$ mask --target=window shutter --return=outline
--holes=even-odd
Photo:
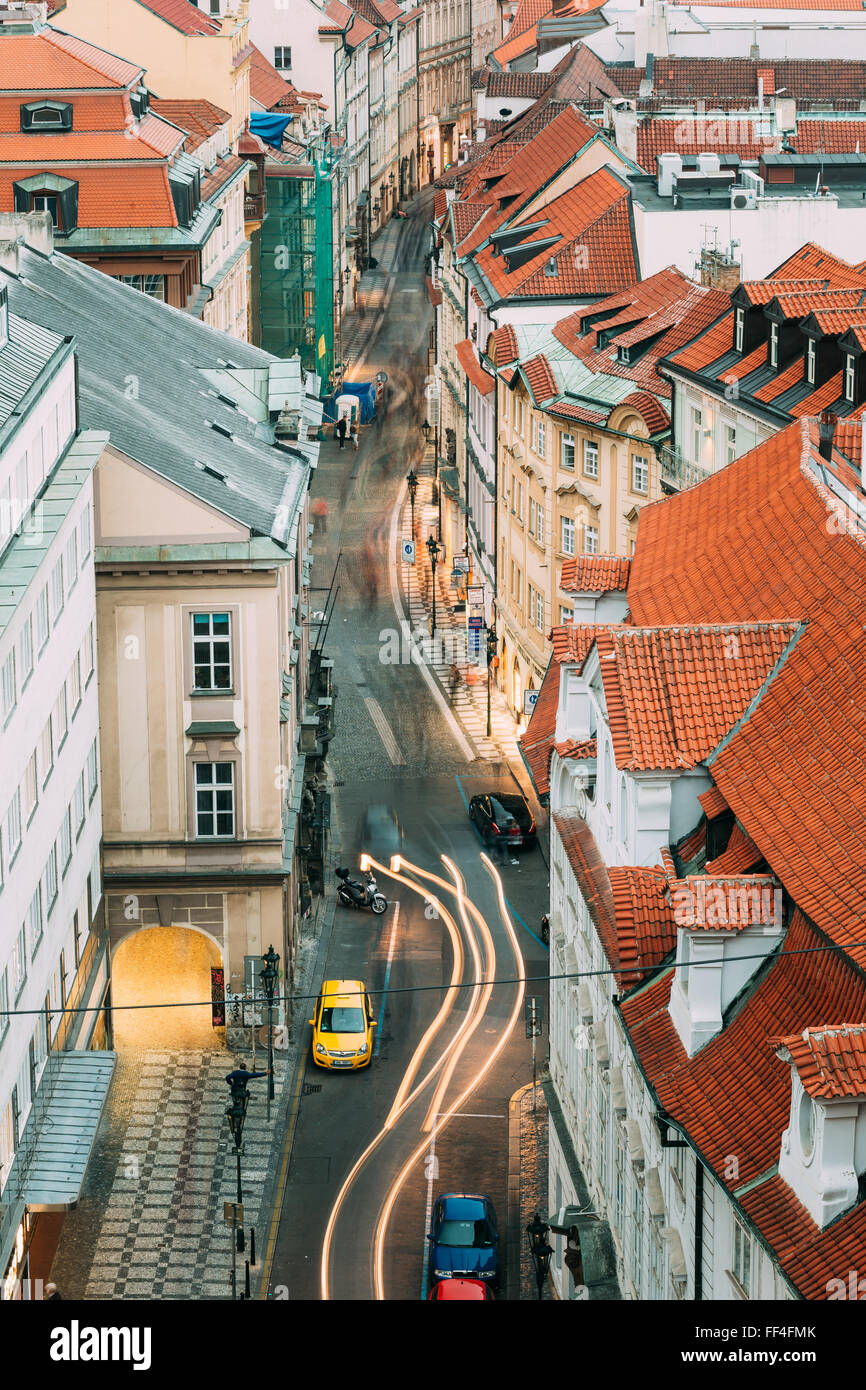
[[[78,225],[77,219],[78,213],[78,197],[79,187],[77,182],[69,181],[66,187],[60,189],[58,195],[60,210],[60,220],[62,232],[70,233],[76,230]]]
[[[30,211],[30,193],[18,183],[13,184],[14,196],[14,212],[27,213]]]

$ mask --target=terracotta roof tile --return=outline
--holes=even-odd
[[[95,168],[91,166],[64,166],[64,175],[79,182],[78,225],[83,228],[142,227],[173,227],[178,225],[165,166],[142,166],[134,164],[125,167]],[[14,211],[14,203],[11,180],[6,186],[0,185],[0,211]]]
[[[701,794],[698,799],[708,820],[712,820],[730,809],[724,796],[717,787],[713,786],[707,791]]]
[[[563,560],[560,587],[567,593],[595,592],[600,593],[615,591],[623,592],[627,589],[631,564],[630,558],[613,555],[584,555]]]
[[[6,91],[39,92],[52,91],[55,95],[83,88],[127,88],[142,76],[141,66],[117,57],[77,37],[49,28],[34,34],[4,35],[2,41],[3,47],[2,86]]]
[[[590,424],[600,424],[606,420],[609,413],[606,409],[601,411],[588,408],[569,401],[560,400],[550,403],[546,408],[547,413],[569,420]]]
[[[188,0],[140,0],[140,3],[158,17],[188,36],[201,36],[218,34],[221,30],[220,17],[212,17],[204,14]]]
[[[544,354],[538,354],[520,365],[536,406],[551,399],[559,394],[559,388],[554,377],[549,363]]]
[[[638,391],[631,393],[620,402],[616,408],[631,406],[640,413],[648,428],[651,436],[670,430],[671,422],[669,414],[657,399],[649,391]]]
[[[824,409],[840,401],[843,391],[843,374],[840,370],[801,402],[791,407],[789,412],[792,417],[799,418],[815,415]]]
[[[582,665],[599,632],[606,632],[609,628],[571,622],[556,626],[549,632],[548,637],[553,647],[553,660],[558,664],[564,662]]]
[[[539,797],[549,793],[549,766],[554,745],[559,692],[559,666],[561,662],[581,664],[591,647],[598,629],[594,626],[570,623],[554,627],[549,634],[554,649],[527,728],[519,740],[520,751]],[[572,747],[565,757],[587,757],[594,756],[586,745],[570,742]]]
[[[428,276],[425,280],[428,296],[433,307],[439,306],[442,302],[442,292],[440,288],[434,284],[432,278]]]
[[[455,344],[455,353],[469,380],[480,394],[487,395],[495,389],[495,380],[481,365],[477,357],[472,343],[469,338]]]
[[[741,827],[735,824],[727,846],[723,853],[712,860],[705,863],[705,872],[711,876],[726,876],[742,874],[754,868],[763,858],[761,852]]]
[[[188,133],[188,138],[185,147],[187,152],[194,150],[208,139],[218,130],[231,121],[231,115],[207,100],[202,98],[174,99],[151,98],[150,107],[156,113]]]
[[[771,1045],[786,1050],[795,1066],[805,1090],[813,1097],[832,1098],[866,1098],[866,1024],[860,1023],[805,1028],[802,1033],[771,1040]]]
[[[493,362],[498,366],[512,362],[519,356],[519,348],[515,331],[512,325],[506,324],[496,329],[491,336],[490,344]]]
[[[250,96],[267,110],[279,105],[285,98],[290,89],[289,84],[256,46],[252,45],[252,51],[250,67]]]
[[[781,659],[795,643],[801,629],[795,621],[771,623],[663,628],[616,627],[596,638],[616,764],[619,768],[662,769],[694,766],[704,761],[741,719]]]
[[[487,81],[486,88],[488,97],[537,98],[545,93],[553,80],[549,72],[536,70],[529,72],[501,72],[491,71]]]
[[[787,427],[695,488],[642,509],[639,546],[633,559],[628,593],[631,618],[636,625],[778,621],[787,627],[793,614],[808,622],[751,712],[712,761],[713,778],[743,827],[792,897],[829,937],[866,965],[866,949],[858,944],[866,934],[866,781],[845,771],[866,765],[866,727],[860,717],[866,674],[866,633],[863,626],[862,594],[866,585],[866,542],[857,527],[831,524],[840,504],[815,470],[818,443],[817,422],[804,420]],[[816,872],[816,866],[832,865],[832,872]],[[831,471],[849,467],[831,460]]]
[[[655,62],[653,98],[639,99],[639,88],[646,75],[645,68],[614,65],[605,66],[605,73],[618,87],[623,96],[638,100],[639,109],[664,100],[681,100],[691,106],[702,99],[709,108],[739,108],[753,105],[757,95],[757,71],[767,68],[767,63],[743,58],[679,58],[657,57]],[[831,100],[837,109],[848,107],[858,110],[859,101],[866,86],[866,60],[794,59],[773,61],[776,92],[784,88],[796,101],[798,114],[813,101]]]

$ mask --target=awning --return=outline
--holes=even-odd
[[[475,353],[471,340],[467,339],[455,344],[455,352],[469,380],[476,388],[480,394],[487,395],[495,389],[495,380],[482,367]]]
[[[280,711],[280,723],[291,722],[291,704],[287,701],[282,699],[279,701]]]
[[[77,1204],[117,1058],[117,1053],[87,1050],[56,1054],[60,1059],[51,1097],[41,1125],[34,1153],[22,1185],[24,1200],[32,1211],[63,1211],[73,1209]]]
[[[441,465],[438,471],[438,476],[440,484],[447,493],[455,497],[459,497],[460,493],[460,482],[459,471],[456,467],[445,465]]]
[[[240,731],[237,725],[232,721],[193,721],[185,732],[187,737],[194,739],[214,738],[218,737],[227,738],[233,738],[238,736]]]

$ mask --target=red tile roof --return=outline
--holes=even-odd
[[[866,965],[866,948],[855,944],[866,936],[866,782],[858,773],[866,763],[866,726],[860,715],[866,676],[866,633],[863,625],[862,594],[866,585],[866,542],[857,527],[831,525],[840,505],[812,469],[818,446],[817,422],[804,420],[789,426],[694,489],[644,508],[628,591],[631,619],[636,625],[746,622],[789,624],[793,615],[809,621],[749,714],[712,762],[713,778],[745,830],[793,898],[832,939]]]
[[[428,276],[425,280],[428,296],[433,307],[440,305],[442,301],[442,292],[440,288],[434,285],[432,278]]]
[[[102,168],[90,166],[64,166],[64,176],[79,182],[78,225],[83,228],[146,227],[173,227],[178,225],[168,180],[167,166],[151,166],[135,164]],[[11,177],[7,184],[0,182],[0,211],[9,212],[15,210]]]
[[[84,88],[127,88],[141,79],[143,71],[141,66],[119,58],[81,39],[48,27],[37,34],[14,34],[2,36],[3,64],[0,70],[0,82],[4,91],[43,93],[50,90],[54,95]]]
[[[495,389],[495,380],[481,365],[477,357],[472,343],[469,338],[455,344],[455,353],[469,380],[482,395],[487,395]]]
[[[698,799],[708,820],[712,820],[730,809],[724,796],[717,787],[713,786],[707,791],[701,794]]]
[[[735,824],[725,851],[714,859],[705,861],[705,874],[716,877],[742,874],[754,868],[763,858],[761,852],[741,827]]]
[[[650,393],[646,391],[631,392],[614,409],[630,406],[640,413],[649,430],[650,436],[656,435],[669,430],[671,423],[669,414],[657,399]]]
[[[691,107],[701,98],[709,109],[751,107],[756,100],[758,71],[767,68],[767,63],[743,58],[680,58],[656,57],[653,82],[653,97],[645,99],[638,96],[640,86],[646,76],[645,68],[610,65],[605,66],[606,77],[615,83],[623,96],[637,100],[639,110],[668,99],[680,100]],[[775,60],[773,65],[776,94],[783,88],[796,100],[798,115],[812,102],[830,100],[836,109],[859,108],[859,102],[866,85],[866,60],[810,59]]]
[[[620,768],[651,769],[692,767],[706,760],[735,726],[800,634],[797,622],[783,621],[767,623],[638,628],[620,626],[599,634],[596,638],[616,764]]]
[[[496,329],[491,336],[490,347],[494,363],[498,366],[513,362],[519,356],[519,348],[515,331],[512,325],[506,324]]]
[[[175,99],[151,98],[150,107],[156,113],[188,133],[185,150],[189,152],[195,150],[218,130],[231,121],[231,115],[209,101],[201,98]],[[75,102],[76,116],[79,103]]]
[[[537,98],[545,93],[553,80],[550,73],[546,71],[518,72],[500,72],[490,71],[486,83],[486,92],[488,97]]]
[[[521,364],[524,376],[533,398],[534,403],[538,405],[553,398],[559,394],[559,389],[547,358],[544,354],[538,354]]]
[[[599,631],[606,632],[608,628],[599,628],[595,625],[581,624],[571,622],[553,627],[547,636],[553,647],[553,658],[556,663],[574,663],[580,667],[588,654]]]
[[[589,424],[598,424],[606,420],[609,413],[607,410],[599,411],[580,406],[572,402],[558,401],[550,404],[547,408],[548,413],[566,419]]]
[[[284,100],[291,90],[290,85],[256,46],[252,45],[252,51],[250,67],[250,93],[252,98],[267,110],[277,106]]]
[[[567,593],[595,592],[599,593],[615,591],[623,592],[627,589],[631,563],[630,558],[613,555],[583,555],[563,561],[560,587]]]
[[[556,719],[559,695],[559,666],[561,662],[581,664],[591,647],[597,630],[594,626],[570,623],[554,627],[548,635],[553,645],[553,652],[527,728],[519,740],[521,754],[531,776],[538,795],[543,796],[549,792],[549,774],[550,760],[554,747]],[[571,747],[566,757],[589,757],[594,755],[585,744],[575,744],[570,740]]]
[[[866,1098],[866,1023],[858,1023],[806,1028],[803,1033],[771,1040],[778,1049],[785,1048],[796,1068],[804,1088],[812,1097],[829,1098]]]
[[[188,36],[199,36],[219,34],[221,30],[220,17],[212,17],[204,14],[188,0],[138,0],[142,5],[158,17]]]

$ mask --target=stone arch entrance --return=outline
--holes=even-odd
[[[218,1050],[224,1046],[224,1030],[212,1027],[211,994],[211,967],[222,967],[221,951],[208,935],[191,927],[146,927],[125,938],[112,952],[112,1015],[115,1044],[118,1049]]]

